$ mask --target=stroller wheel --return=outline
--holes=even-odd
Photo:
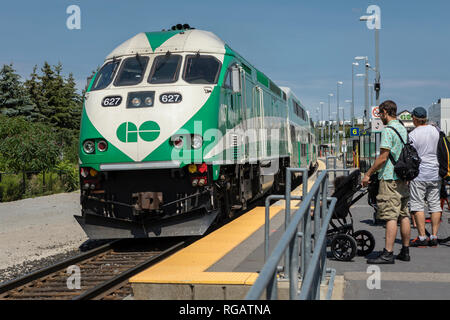
[[[342,261],[350,261],[355,257],[357,249],[357,244],[354,238],[348,235],[344,234],[338,234],[332,239],[331,244],[331,251],[333,255],[337,260]]]
[[[365,230],[359,230],[353,233],[353,237],[356,241],[357,245],[357,254],[360,256],[365,256],[371,253],[375,247],[375,239],[374,237],[369,231]]]

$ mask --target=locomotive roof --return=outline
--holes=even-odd
[[[205,53],[225,53],[225,42],[211,32],[201,30],[192,29],[188,30],[175,30],[156,32],[143,32],[138,34],[116,47],[105,59],[109,59],[126,55],[143,54],[173,52],[180,52],[185,51]]]

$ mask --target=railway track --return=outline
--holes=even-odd
[[[32,300],[121,300],[133,293],[127,279],[154,264],[187,245],[191,240],[180,240],[173,239],[162,242],[153,240],[147,241],[137,241],[133,239],[126,239],[112,242],[91,250],[75,257],[8,282],[0,286],[0,300],[19,300],[23,299]]]

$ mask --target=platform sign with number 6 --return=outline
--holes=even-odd
[[[351,129],[350,127],[350,136],[353,137],[359,137],[360,133],[360,129],[356,127],[352,127]]]

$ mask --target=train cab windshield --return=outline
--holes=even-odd
[[[118,67],[120,63],[120,60],[116,60],[106,63],[98,72],[96,76],[95,81],[91,89],[91,91],[96,90],[100,90],[106,88],[111,82]]]
[[[172,83],[177,81],[182,59],[180,55],[167,54],[165,55],[161,55],[156,57],[153,64],[148,80],[149,83],[153,84],[168,83]]]
[[[134,85],[138,84],[142,81],[144,73],[146,69],[149,58],[148,56],[143,56],[135,55],[137,56],[125,59],[121,67],[117,77],[114,83],[115,86],[123,86]]]
[[[186,56],[185,68],[183,77],[186,82],[193,84],[213,84],[217,83],[218,78],[221,65],[219,61],[215,57],[206,55],[201,55],[197,54],[195,55],[190,55]]]

